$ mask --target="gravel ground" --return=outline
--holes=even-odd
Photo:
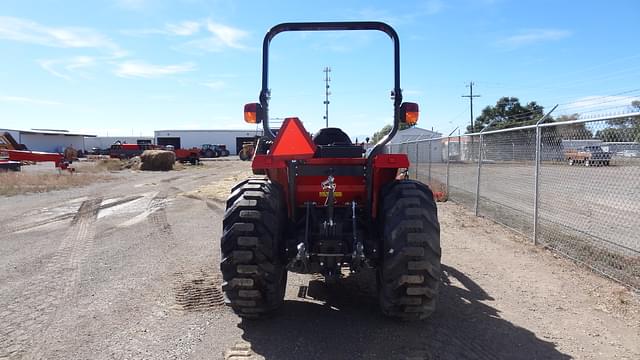
[[[242,321],[222,304],[218,266],[222,208],[219,187],[229,187],[232,180],[248,172],[248,162],[232,161],[207,161],[204,166],[164,173],[123,171],[110,174],[115,179],[79,188],[0,199],[0,358],[95,359],[264,359],[570,359],[640,359],[640,302],[637,295],[570,262],[527,244],[525,239],[488,220],[476,218],[457,204],[440,204],[444,273],[438,310],[427,322],[405,323],[382,318],[377,308],[374,282],[370,272],[349,278],[329,287],[317,276],[290,274],[285,305],[273,318],[257,321]]]

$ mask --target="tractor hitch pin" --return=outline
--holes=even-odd
[[[306,207],[305,228],[305,233],[303,242],[299,243],[297,246],[297,251],[296,260],[303,263],[303,266],[307,264],[309,259],[308,246],[308,239],[310,228],[309,230],[310,222],[310,214],[311,210],[310,209],[313,204],[312,202],[305,202]]]
[[[334,208],[335,196],[334,192],[336,188],[336,185],[334,181],[334,177],[330,174],[327,179],[321,183],[323,191],[327,192],[327,197],[325,203],[326,208],[327,206],[328,220],[328,224],[330,227],[334,225],[333,218],[334,212]]]

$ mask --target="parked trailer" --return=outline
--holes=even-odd
[[[192,148],[190,149],[176,149],[170,150],[175,153],[177,162],[178,161],[183,163],[188,162],[192,165],[197,165],[200,161],[200,149],[196,148]]]
[[[21,162],[16,161],[4,160],[0,160],[0,172],[16,171],[20,171],[21,169]]]
[[[111,147],[109,151],[110,158],[118,158],[122,160],[132,158],[136,156],[140,156],[145,150],[149,150],[162,149],[159,146],[151,144],[123,144],[119,142],[115,142]]]
[[[20,162],[24,161],[41,162],[53,162],[55,165],[55,167],[61,170],[66,170],[73,171],[73,169],[69,168],[70,162],[66,160],[63,154],[57,153],[52,153],[32,151],[16,150],[3,150],[2,152],[7,154],[8,161]]]

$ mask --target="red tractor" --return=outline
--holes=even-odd
[[[403,103],[400,82],[399,40],[394,28],[382,22],[321,22],[317,23],[283,23],[272,28],[265,36],[263,46],[262,88],[259,103],[245,104],[244,115],[248,123],[263,123],[264,135],[257,144],[252,164],[253,176],[236,185],[227,201],[221,242],[223,286],[227,303],[242,317],[255,318],[273,311],[283,304],[288,271],[303,273],[320,273],[328,280],[337,280],[345,269],[355,272],[373,268],[376,272],[380,307],[385,315],[408,320],[425,318],[434,311],[440,280],[440,232],[436,206],[432,192],[426,184],[407,179],[408,157],[404,154],[384,154],[385,146],[395,135],[401,122],[412,125],[418,121],[418,104]],[[379,30],[390,36],[394,46],[394,85],[393,94],[394,118],[392,130],[365,155],[363,147],[352,143],[348,135],[338,128],[321,128],[312,139],[298,118],[287,118],[275,135],[269,124],[268,49],[273,36],[286,31],[315,31],[320,30]]]

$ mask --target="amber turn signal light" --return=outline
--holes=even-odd
[[[419,107],[417,103],[406,102],[401,104],[400,109],[400,121],[408,125],[412,126],[417,124],[419,116]]]
[[[262,119],[262,106],[258,103],[248,103],[250,104],[245,104],[244,109],[244,121],[253,124],[257,124],[261,123]]]

